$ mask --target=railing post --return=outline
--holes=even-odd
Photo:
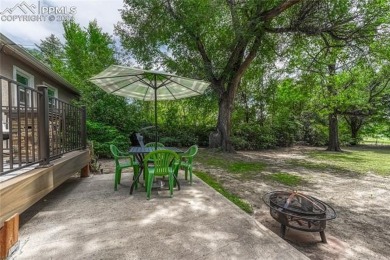
[[[43,95],[38,95],[38,111],[40,111],[39,118],[40,116],[38,133],[39,137],[39,148],[41,152],[42,159],[41,166],[48,165],[50,162],[50,150],[49,127],[49,108],[48,104],[49,102],[48,91],[47,86],[41,85],[37,85],[38,90]]]
[[[82,149],[84,149],[85,151],[87,144],[86,121],[86,108],[87,107],[83,106],[81,108],[81,139]]]

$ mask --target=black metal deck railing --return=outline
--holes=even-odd
[[[2,126],[0,133],[2,140],[0,143],[0,175],[9,173],[37,163],[42,166],[50,164],[50,160],[55,159],[69,152],[86,148],[86,118],[85,107],[77,107],[54,97],[49,97],[47,87],[42,85],[35,88],[31,88],[0,75],[1,86],[0,99],[1,110],[0,119]]]

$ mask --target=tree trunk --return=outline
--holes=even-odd
[[[339,144],[338,125],[338,121],[337,114],[338,113],[334,112],[330,114],[329,115],[329,142],[327,150],[330,151],[341,151],[340,144]]]
[[[229,152],[234,152],[234,149],[232,145],[230,137],[231,131],[231,118],[233,110],[234,104],[234,93],[230,93],[226,90],[221,96],[219,100],[219,111],[217,124],[217,128],[216,132],[211,133],[209,137],[209,148],[220,148],[224,151]]]
[[[346,121],[350,127],[351,133],[351,139],[350,144],[353,145],[357,145],[358,143],[358,133],[364,121],[363,117],[353,115],[351,116],[345,117]]]
[[[352,128],[351,129],[351,139],[350,144],[353,145],[357,145],[358,141],[357,138],[358,134],[358,130],[360,129]]]
[[[338,119],[336,110],[333,110],[333,113],[330,113],[328,117],[329,123],[329,139],[327,151],[341,151],[339,142],[338,125]],[[336,73],[336,67],[335,63],[331,64],[328,64],[329,77],[333,77]],[[334,87],[332,83],[331,83],[327,85],[327,89],[330,96],[334,96],[333,97],[337,95],[337,92]]]

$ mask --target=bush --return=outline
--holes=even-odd
[[[315,146],[322,146],[327,145],[328,141],[328,126],[320,124],[312,124],[304,130],[304,132],[303,141],[304,141],[309,144]]]
[[[93,142],[94,149],[95,155],[99,158],[112,158],[109,146],[112,144],[116,145],[120,150],[126,151],[129,147],[129,141],[126,135],[120,132],[115,128],[111,126],[105,125],[104,124],[87,120],[87,132],[88,140]]]
[[[233,135],[231,138],[233,147],[237,150],[254,150],[275,147],[276,145],[275,132],[268,126],[264,126],[262,127],[258,124],[242,124],[233,130]]]
[[[212,128],[208,127],[203,127],[187,125],[176,125],[175,127],[168,125],[169,126],[163,125],[164,126],[159,126],[158,130],[159,142],[160,142],[167,146],[186,147],[196,144],[200,146],[208,146],[208,135]],[[155,133],[152,129],[152,131],[145,131],[143,134],[145,143],[155,141]]]

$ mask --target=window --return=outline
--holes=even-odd
[[[31,106],[31,99],[32,91],[28,89],[27,89],[23,86],[27,86],[33,88],[34,86],[34,77],[30,74],[15,66],[13,68],[14,80],[21,84],[17,88],[16,86],[14,94],[15,96],[14,100],[16,105],[19,102],[21,106]],[[19,91],[19,93],[16,92]]]
[[[58,107],[58,103],[56,106],[55,102],[56,103],[55,99],[52,98],[58,98],[58,90],[54,87],[44,82],[43,83],[46,87],[47,85],[48,90],[49,106],[50,107],[54,107],[54,106]]]

